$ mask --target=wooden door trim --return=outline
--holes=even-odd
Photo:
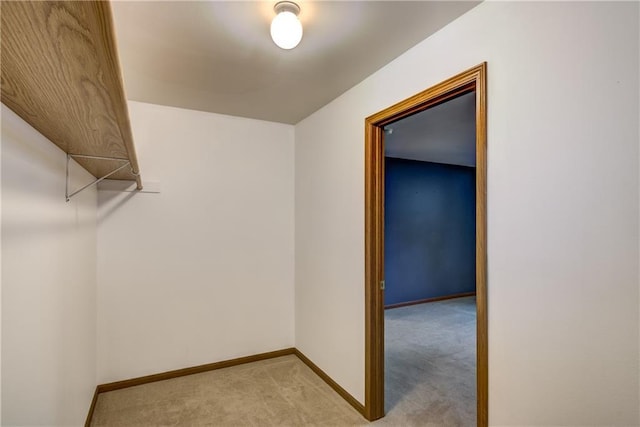
[[[477,316],[477,426],[488,427],[488,346],[487,303],[487,207],[486,138],[487,112],[486,75],[487,66],[485,62],[438,84],[365,119],[365,406],[365,415],[369,421],[384,417],[384,295],[379,283],[384,279],[384,157],[383,126],[436,105],[467,92],[475,91],[476,95],[476,294]]]

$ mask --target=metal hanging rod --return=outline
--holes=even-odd
[[[69,154],[68,152],[67,156],[66,171],[65,194],[66,201],[69,202],[71,197],[79,193],[90,186],[95,185],[112,175],[127,167],[132,165],[128,159],[111,157],[97,156],[74,154]],[[98,160],[104,160],[125,162],[123,164],[107,174],[89,183],[69,194],[69,163],[72,158],[80,158]],[[140,174],[133,171],[133,168],[131,168],[131,173],[136,176]]]

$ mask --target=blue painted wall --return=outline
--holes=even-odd
[[[475,168],[391,158],[385,158],[385,305],[475,291]]]

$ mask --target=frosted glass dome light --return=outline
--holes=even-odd
[[[271,37],[276,45],[283,49],[292,49],[296,47],[302,39],[303,31],[301,23],[298,18],[300,10],[299,6],[295,3],[288,1],[282,1],[277,3],[274,7],[276,14],[272,21],[270,29]]]

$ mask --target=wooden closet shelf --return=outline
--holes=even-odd
[[[117,53],[110,3],[106,1],[1,1],[0,5],[1,25],[1,101],[23,119],[67,153],[128,159],[134,172],[139,172]],[[113,170],[117,162],[105,160],[77,159],[80,164],[96,177],[101,177]],[[109,178],[137,181],[138,189],[143,188],[139,177],[126,168]]]

